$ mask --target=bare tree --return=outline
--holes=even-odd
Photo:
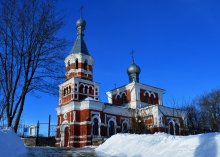
[[[188,126],[189,132],[190,134],[194,134],[206,132],[219,131],[220,125],[220,90],[218,89],[210,92],[202,95],[203,96],[200,96],[191,102],[192,103],[188,105],[184,108],[187,112]]]
[[[1,99],[1,107],[7,116],[7,123],[8,127],[13,127],[16,133],[24,106],[26,97],[28,93],[38,91],[50,93],[55,93],[54,89],[57,88],[58,81],[63,77],[59,72],[61,58],[63,60],[63,55],[62,51],[65,45],[65,41],[57,36],[58,32],[63,25],[62,17],[57,14],[55,10],[54,2],[47,0],[43,1],[33,0],[22,0],[18,1],[14,0],[2,0],[0,7],[0,61],[0,86],[2,94]]]
[[[219,89],[211,91],[207,94],[205,94],[202,96],[200,98],[198,102],[199,103],[201,112],[203,117],[202,116],[204,123],[205,121],[204,125],[205,127],[210,129],[210,131],[219,131],[220,129],[220,89]]]

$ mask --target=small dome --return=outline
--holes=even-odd
[[[132,74],[135,73],[139,74],[141,71],[140,67],[134,63],[133,63],[128,67],[127,72],[128,74]]]
[[[86,25],[86,21],[81,18],[78,20],[77,19],[76,26],[79,27],[80,26],[85,27]]]

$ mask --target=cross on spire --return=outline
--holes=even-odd
[[[134,50],[132,48],[131,55],[132,59],[132,63],[134,63]]]
[[[83,6],[81,6],[80,9],[80,16],[82,19],[83,15]]]

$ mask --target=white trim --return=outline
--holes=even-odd
[[[149,98],[151,94],[147,89],[144,93],[144,95],[145,97],[147,92],[148,94]]]
[[[91,143],[92,142],[87,140],[85,141],[71,141],[69,142],[70,144],[75,143],[87,143],[87,142]]]
[[[91,137],[91,135],[82,135],[78,136],[70,136],[70,138],[82,138]]]
[[[91,122],[89,121],[85,121],[81,122],[72,122],[69,124],[74,125],[84,125],[91,124]]]

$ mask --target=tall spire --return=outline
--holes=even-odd
[[[89,55],[89,53],[86,45],[84,39],[84,32],[86,24],[86,22],[83,18],[82,16],[83,12],[83,7],[81,7],[80,10],[80,17],[77,21],[76,23],[77,31],[77,37],[75,41],[74,45],[70,53],[72,54],[73,53],[82,53],[88,55]]]

